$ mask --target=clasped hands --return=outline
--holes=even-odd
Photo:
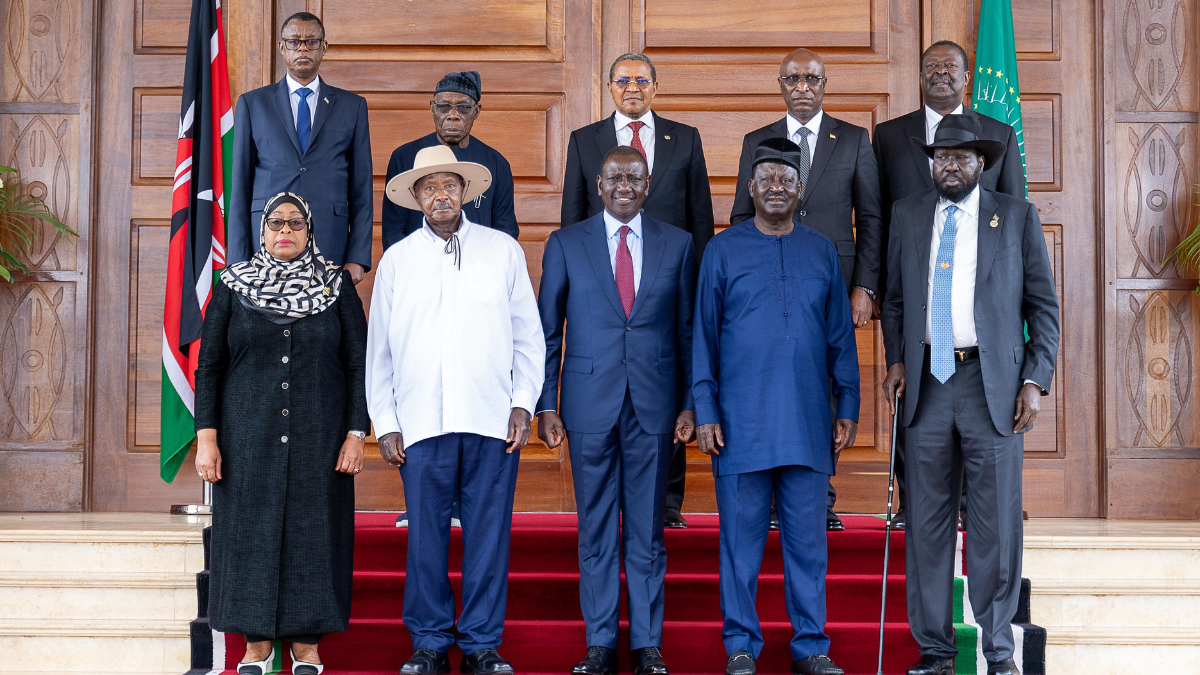
[[[1013,433],[1029,430],[1033,425],[1040,411],[1041,387],[1035,383],[1026,382],[1017,394]],[[896,399],[904,395],[906,385],[905,364],[897,362],[889,368],[882,386],[892,414],[896,414]]]
[[[559,447],[565,439],[565,428],[561,418],[556,411],[545,411],[538,414],[538,437],[550,448]],[[692,409],[679,412],[675,424],[674,441],[680,443],[688,443],[695,439],[695,413]]]
[[[530,431],[530,415],[528,411],[520,407],[511,409],[508,425],[508,435],[506,439],[506,453],[510,454],[525,447],[528,442]],[[406,460],[406,455],[401,432],[391,432],[379,438],[378,443],[381,456],[388,463],[395,466],[402,466]]]

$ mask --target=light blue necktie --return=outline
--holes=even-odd
[[[956,206],[952,205],[948,207],[944,228],[940,241],[935,262],[930,320],[931,324],[931,372],[941,383],[945,383],[955,372],[952,311],[952,293],[953,259],[956,232],[955,223]]]
[[[296,128],[302,154],[306,151],[311,132],[312,125],[310,109],[306,102],[307,97],[313,93],[310,89],[301,87],[295,91],[300,97],[300,102],[297,111],[297,119]]]

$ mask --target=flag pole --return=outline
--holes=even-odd
[[[212,514],[212,484],[202,480],[202,496],[201,503],[197,504],[179,504],[170,506],[170,515],[187,515],[191,516]]]

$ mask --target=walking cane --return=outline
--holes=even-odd
[[[898,427],[900,395],[895,395],[895,402],[896,410],[893,414],[893,418],[889,464],[889,476],[884,558],[881,607],[879,627],[879,638],[877,675],[883,675],[884,635],[890,550],[890,537],[892,529],[894,487],[895,487],[895,463]]]

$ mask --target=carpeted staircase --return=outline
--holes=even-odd
[[[567,673],[586,649],[578,596],[577,533],[574,514],[515,514],[513,524],[507,618],[500,652],[521,673]],[[361,513],[357,515],[354,590],[350,631],[326,636],[320,651],[329,675],[394,673],[411,653],[409,637],[401,622],[407,530],[394,528],[395,514]],[[666,531],[668,554],[663,654],[673,674],[722,673],[725,661],[718,594],[718,533],[716,516],[689,516],[689,529]],[[826,630],[832,641],[830,656],[851,675],[876,673],[879,608],[885,526],[879,517],[844,517],[847,531],[828,535],[829,556]],[[759,583],[758,609],[766,643],[758,661],[759,673],[790,673],[791,656],[787,645],[793,633],[784,607],[782,565],[778,533],[770,534]],[[905,617],[904,534],[893,534],[885,640],[884,673],[901,673],[919,657]],[[192,625],[192,671],[188,674],[233,672],[245,648],[240,636],[215,633],[207,626],[207,571],[198,574],[199,618]],[[1024,582],[1017,620],[1022,626],[1023,673],[1041,675],[1044,671],[1045,632],[1029,623],[1029,584]],[[961,651],[957,673],[976,673],[976,662],[968,654],[972,645],[969,606],[965,616],[956,616]],[[451,545],[451,570],[460,568],[462,551],[457,529]],[[626,635],[620,648],[622,672],[630,672]],[[277,666],[290,673],[290,661],[279,656]],[[456,649],[450,659],[456,672],[460,656]],[[461,580],[456,572],[452,577],[457,597]]]

